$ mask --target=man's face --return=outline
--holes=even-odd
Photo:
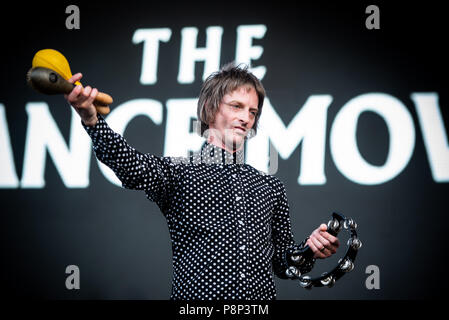
[[[242,86],[224,96],[220,104],[214,120],[209,125],[209,142],[231,151],[239,149],[243,144],[245,137],[253,127],[258,110],[258,97],[255,89],[251,86]]]

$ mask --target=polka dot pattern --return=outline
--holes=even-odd
[[[294,242],[290,224],[289,209],[285,188],[282,182],[274,176],[265,174],[244,163],[244,151],[238,151],[232,154],[212,144],[204,143],[200,151],[193,153],[188,157],[158,157],[148,154],[142,154],[127,144],[125,139],[111,130],[102,116],[98,116],[99,120],[95,126],[89,127],[83,125],[93,142],[93,148],[98,159],[112,169],[120,180],[124,188],[140,190],[144,191],[149,199],[157,204],[166,218],[170,234],[173,256],[173,278],[171,299],[227,300],[270,300],[276,297],[274,275],[286,279],[285,272],[289,265],[285,257],[287,252],[301,248],[305,245],[305,240],[298,244]],[[313,266],[314,259],[306,264],[301,273],[309,272]]]

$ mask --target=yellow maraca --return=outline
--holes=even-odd
[[[32,67],[27,75],[27,80],[31,87],[42,93],[51,94],[70,93],[75,85],[82,85],[78,80],[74,85],[66,81],[72,77],[71,69],[67,60],[61,53],[53,49],[44,49],[37,52],[34,56],[32,62]],[[113,101],[112,97],[105,93],[99,92],[94,102],[95,107],[100,114],[105,115],[110,112],[109,106]]]

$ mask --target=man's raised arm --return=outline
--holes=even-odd
[[[122,136],[112,130],[108,125],[103,117],[97,113],[96,109],[93,103],[98,92],[96,88],[76,86],[71,93],[65,96],[70,105],[74,108],[81,118],[81,123],[91,138],[93,143],[93,147],[96,157],[103,163],[113,170],[116,175],[122,183],[123,187],[129,189],[144,190],[150,200],[156,202],[163,212],[167,204],[171,190],[174,166],[168,157],[162,158],[149,154],[143,154],[131,147]],[[82,75],[78,72],[68,81],[72,83],[80,80]]]

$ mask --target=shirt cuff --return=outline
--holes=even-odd
[[[109,127],[102,115],[98,114],[97,115],[97,119],[98,119],[95,125],[93,126],[88,126],[81,120],[80,119],[81,124],[91,138],[95,138],[96,137],[100,134],[104,133],[108,131]]]
[[[80,121],[85,130],[89,132],[90,131],[94,131],[99,129],[101,123],[106,123],[105,120],[102,115],[98,114],[97,115],[97,123],[93,126],[88,126],[84,123],[82,119]]]

